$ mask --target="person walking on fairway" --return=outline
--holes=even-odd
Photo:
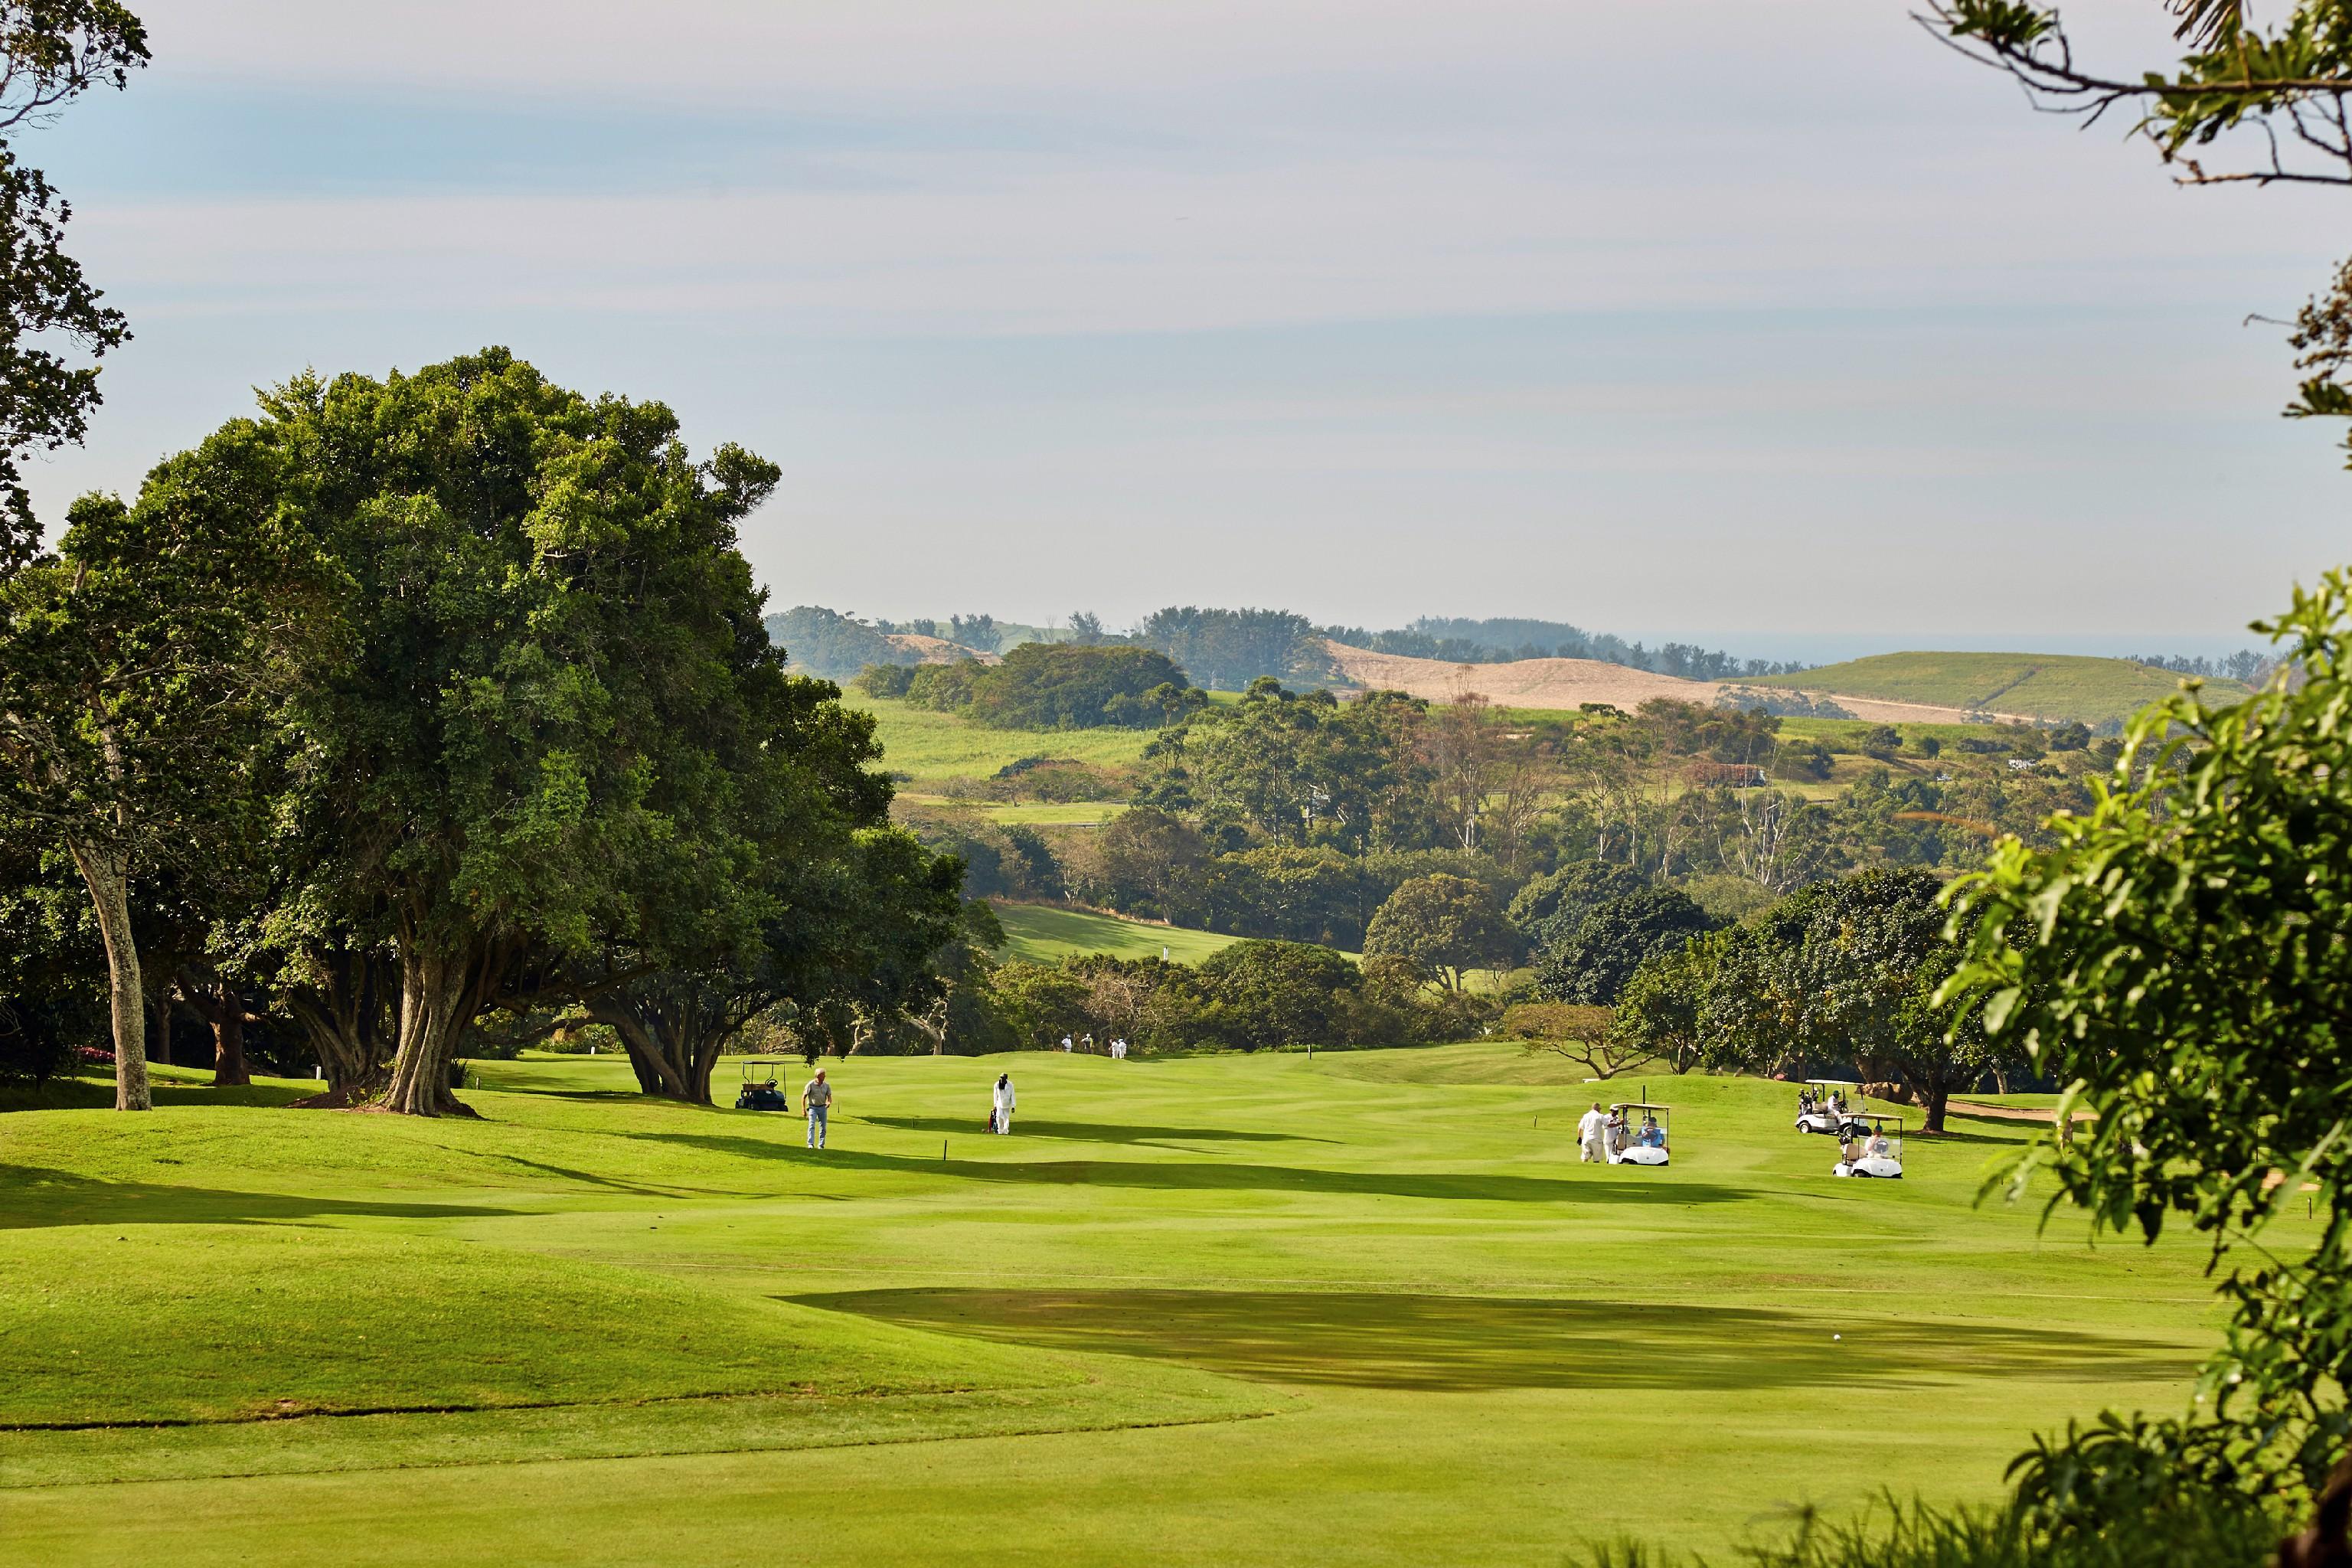
[[[1606,1163],[1604,1134],[1609,1120],[1599,1102],[1593,1102],[1590,1110],[1579,1119],[1579,1135],[1581,1163]]]
[[[834,1091],[827,1079],[826,1070],[819,1067],[803,1089],[802,1103],[807,1118],[807,1147],[822,1151],[825,1146],[829,1109],[834,1098]]]
[[[1008,1074],[1001,1074],[993,1088],[992,1105],[994,1115],[994,1131],[1001,1135],[1009,1133],[1013,1114],[1015,1108],[1015,1091]]]

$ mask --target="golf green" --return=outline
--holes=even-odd
[[[2218,1321],[2193,1244],[2088,1246],[2080,1216],[1974,1202],[1986,1165],[2033,1129],[1958,1117],[1948,1136],[1910,1140],[1902,1183],[1834,1180],[1831,1143],[1792,1131],[1788,1085],[1696,1076],[1587,1083],[1570,1064],[1480,1043],[1425,1050],[1118,1061],[1055,1054],[841,1061],[830,1150],[809,1152],[797,1119],[643,1100],[620,1060],[568,1057],[479,1065],[478,1122],[299,1111],[184,1092],[146,1118],[71,1109],[0,1115],[0,1538],[26,1563],[1555,1563],[1618,1533],[1717,1551],[1802,1504],[1852,1510],[1883,1492],[1980,1499],[2032,1432],[2106,1406],[2178,1410]],[[1643,1091],[1673,1104],[1673,1164],[1657,1171],[1577,1163],[1575,1113]],[[988,1085],[1011,1071],[1022,1102],[1011,1136],[983,1132]]]

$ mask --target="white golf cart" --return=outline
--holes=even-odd
[[[1855,1120],[1864,1127],[1844,1142],[1841,1160],[1832,1171],[1834,1176],[1899,1179],[1904,1175],[1901,1161],[1903,1125],[1899,1117],[1867,1112]]]
[[[1801,1092],[1795,1127],[1800,1133],[1822,1133],[1844,1139],[1858,1135],[1862,1126],[1858,1108],[1864,1102],[1861,1085],[1853,1081],[1808,1079]]]
[[[1642,1101],[1615,1103],[1609,1108],[1614,1121],[1605,1138],[1609,1163],[1661,1166],[1669,1164],[1668,1131],[1670,1106]]]

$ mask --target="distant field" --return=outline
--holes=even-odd
[[[2100,723],[2123,718],[2176,690],[2178,676],[2124,659],[2073,656],[1957,652],[1907,652],[1867,658],[1744,684],[1782,686],[1846,696]],[[2236,681],[2208,681],[2208,691],[2236,698],[2248,689]]]
[[[977,725],[960,716],[911,707],[901,700],[876,699],[848,691],[845,702],[876,714],[887,769],[909,775],[916,787],[952,778],[985,778],[1021,758],[1041,756],[1112,765],[1133,763],[1152,737],[1150,731],[1112,729],[1066,731],[995,730]]]
[[[1070,955],[1106,952],[1125,958],[1159,956],[1164,948],[1169,958],[1178,963],[1195,963],[1240,939],[1205,931],[1150,924],[1088,911],[1039,905],[996,903],[994,910],[1007,934],[1006,956],[1047,964]]]
[[[1066,826],[1091,826],[1105,824],[1128,809],[1127,804],[1116,802],[1038,803],[1002,804],[958,800],[946,796],[907,792],[897,797],[907,805],[969,811],[986,820],[1002,825]]]

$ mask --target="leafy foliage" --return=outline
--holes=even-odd
[[[820,606],[801,605],[764,618],[767,636],[782,647],[794,668],[825,679],[845,680],[870,667],[914,666],[919,657],[898,647],[883,631],[864,620]],[[877,695],[903,695],[902,689]]]
[[[121,313],[105,305],[64,245],[71,207],[40,171],[23,162],[14,132],[50,118],[73,99],[96,86],[121,89],[149,58],[144,28],[138,16],[113,0],[0,0],[0,574],[20,567],[37,552],[41,534],[22,482],[21,463],[28,453],[79,442],[100,399],[97,363],[72,363],[55,350],[66,343],[95,362],[129,339]]]
[[[1652,888],[1597,903],[1562,936],[1554,939],[1549,927],[1538,962],[1538,988],[1543,995],[1559,1001],[1597,1005],[1613,1005],[1643,963],[1656,952],[1674,952],[1715,927],[1715,921],[1680,890],[1670,888]]]
[[[2256,1502],[2202,1497],[2174,1511],[2116,1514],[2111,1526],[2097,1532],[2052,1532],[2015,1507],[1944,1509],[1888,1498],[1880,1509],[1851,1521],[1832,1521],[1807,1509],[1782,1535],[1742,1549],[1737,1559],[1753,1568],[2144,1568],[2159,1563],[2169,1568],[2262,1568],[2274,1562],[2271,1545],[2282,1531],[2279,1520]],[[1584,1560],[1591,1568],[1706,1568],[1706,1561],[1622,1542],[1603,1547]]]
[[[1969,961],[1948,991],[1981,1006],[1985,1027],[2068,1088],[2059,1116],[2084,1105],[2098,1117],[2063,1142],[2041,1146],[2015,1180],[2046,1165],[2060,1194],[2105,1227],[2155,1237],[2175,1220],[2207,1237],[2232,1315],[2229,1344],[2209,1367],[2202,1392],[2214,1424],[2168,1429],[2178,1447],[2200,1453],[2214,1474],[2258,1486],[2281,1474],[2313,1487],[2352,1436],[2343,1390],[2352,1374],[2352,1263],[2347,1263],[2347,1092],[2352,1092],[2352,986],[2346,976],[2352,931],[2352,578],[2339,570],[2303,593],[2275,626],[2299,679],[2277,679],[2252,700],[2215,708],[2189,690],[2135,720],[2115,777],[2088,813],[2053,820],[2057,844],[2041,851],[2004,839],[1983,871],[1960,882],[1953,921],[1969,935]],[[2326,1222],[2317,1243],[2300,1258],[2245,1251],[2282,1203],[2309,1195]]]
[[[1367,958],[1396,958],[1457,992],[1462,989],[1465,970],[1507,967],[1517,942],[1492,889],[1473,879],[1442,873],[1406,880],[1381,905],[1366,931],[1364,952]]]
[[[1163,720],[1160,689],[1183,687],[1185,673],[1165,656],[1146,647],[1028,643],[1014,648],[999,666],[980,670],[972,680],[967,709],[973,720],[993,727],[1045,730],[1102,727],[1154,728]]]
[[[1257,679],[1320,679],[1328,673],[1329,662],[1309,621],[1290,612],[1249,608],[1236,610],[1169,606],[1153,613],[1142,625],[1136,640],[1171,658],[1210,689],[1240,690]]]

